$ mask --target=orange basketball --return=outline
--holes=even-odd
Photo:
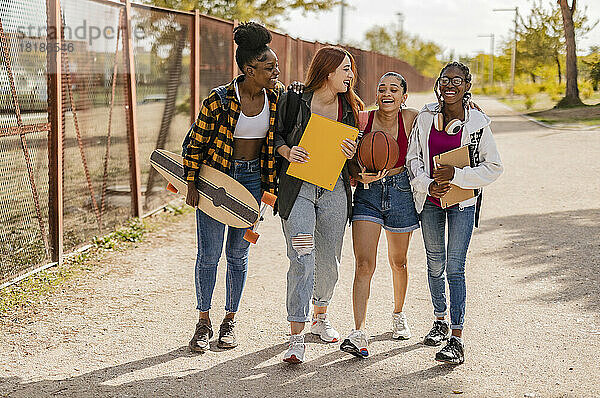
[[[396,140],[388,134],[382,131],[376,131],[365,134],[359,143],[358,150],[358,159],[361,165],[369,172],[377,172],[385,169],[388,170],[394,167],[398,160],[399,154],[399,148]]]

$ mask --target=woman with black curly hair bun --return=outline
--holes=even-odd
[[[198,203],[198,192],[195,188],[199,169],[203,163],[226,173],[244,185],[259,202],[263,191],[275,192],[275,175],[274,134],[278,100],[284,88],[278,80],[279,72],[277,55],[267,46],[271,41],[271,35],[265,27],[253,22],[239,24],[234,31],[234,40],[238,46],[235,56],[237,64],[242,73],[228,84],[213,89],[203,103],[197,119],[184,142],[184,167],[189,188],[186,203],[195,208]],[[195,281],[197,300],[197,309],[201,312],[194,334],[189,344],[192,351],[203,352],[209,348],[209,341],[213,334],[209,313],[217,272],[217,265],[221,255],[224,240],[225,226],[197,208],[196,213],[198,249],[195,270]],[[243,238],[246,229],[228,227],[225,251],[227,260],[225,317],[219,329],[218,348],[232,348],[237,346],[234,330],[234,317],[238,309],[246,279],[249,245]]]

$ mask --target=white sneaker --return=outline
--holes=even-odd
[[[392,336],[394,339],[398,339],[405,340],[411,338],[411,332],[409,327],[407,323],[407,319],[404,313],[400,312],[401,313],[393,313],[393,331]]]
[[[344,340],[340,346],[341,350],[362,358],[366,358],[369,354],[368,349],[368,340],[366,334],[361,330],[353,330],[348,337]]]
[[[313,317],[310,332],[313,334],[320,336],[321,340],[330,343],[338,342],[340,337],[338,332],[333,328],[327,318],[327,314],[318,314],[316,318]]]
[[[298,364],[304,361],[305,350],[304,335],[291,335],[290,337],[288,349],[284,356],[283,361],[294,364]]]

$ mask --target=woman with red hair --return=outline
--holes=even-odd
[[[337,281],[344,231],[352,211],[352,195],[350,183],[349,161],[345,164],[333,190],[329,191],[286,174],[289,163],[296,162],[303,163],[310,162],[310,154],[299,145],[312,112],[352,126],[357,126],[358,113],[365,106],[353,89],[356,79],[356,64],[351,54],[342,48],[327,46],[317,51],[310,64],[304,91],[299,100],[299,108],[291,131],[285,131],[286,115],[289,111],[287,103],[294,94],[290,92],[283,94],[278,103],[278,125],[275,140],[275,149],[282,158],[282,168],[279,177],[278,211],[282,219],[283,229],[287,244],[287,253],[290,263],[287,278],[287,303],[288,320],[291,324],[291,334],[289,348],[283,360],[290,363],[300,363],[304,361],[305,346],[302,332],[306,322],[310,321],[310,302],[312,297],[313,310],[311,333],[318,335],[324,341],[332,343],[339,341],[339,334],[331,325],[327,317],[327,309]],[[349,160],[356,154],[356,142],[345,139],[340,149]]]

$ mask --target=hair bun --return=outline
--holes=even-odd
[[[249,22],[245,23],[242,23],[234,29],[234,41],[239,47],[245,50],[257,50],[267,45],[272,39],[271,33],[263,26],[254,22]]]

